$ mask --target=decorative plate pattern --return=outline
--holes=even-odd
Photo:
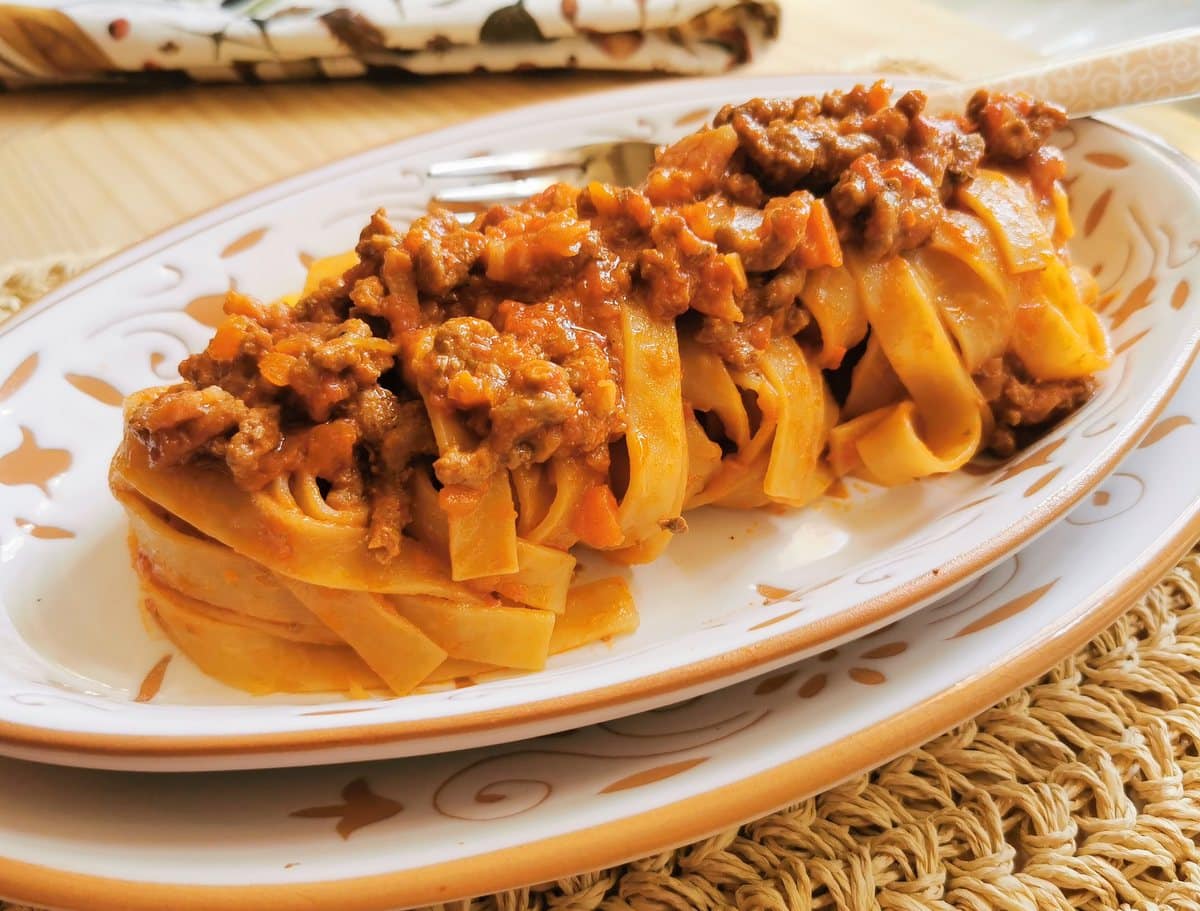
[[[99,911],[233,911],[333,907],[347,911],[420,905],[555,879],[660,851],[770,812],[916,746],[1020,687],[1094,636],[1172,565],[1200,533],[1200,475],[1194,468],[1200,440],[1200,373],[1194,373],[1151,432],[1113,475],[1044,536],[948,599],[862,640],[723,690],[653,711],[537,740],[443,755],[357,765],[211,775],[148,775],[89,771],[0,759],[0,894],[34,904]]]
[[[647,85],[594,98],[527,109],[395,144],[281,183],[180,226],[94,270],[0,330],[0,562],[0,748],[14,755],[112,767],[201,768],[285,765],[416,754],[520,738],[611,718],[694,696],[869,632],[963,583],[1043,530],[1103,477],[1143,432],[1194,355],[1200,320],[1192,289],[1200,287],[1200,189],[1176,156],[1114,126],[1076,122],[1065,136],[1079,231],[1075,257],[1098,276],[1117,355],[1094,400],[1032,449],[1006,464],[885,491],[852,484],[849,497],[785,516],[710,510],[688,516],[691,529],[658,561],[630,575],[644,623],[636,635],[559,656],[540,674],[489,679],[471,687],[391,700],[252,699],[211,682],[182,658],[162,663],[171,646],[141,626],[124,544],[124,519],[105,488],[105,466],[118,438],[120,395],[170,378],[180,356],[204,343],[228,287],[273,297],[298,285],[309,257],[347,248],[371,207],[383,204],[401,222],[420,212],[433,187],[423,176],[427,162],[463,154],[618,136],[666,139],[705,119],[722,103],[758,94],[805,94],[853,79],[787,77]],[[585,568],[583,578],[613,569]]]

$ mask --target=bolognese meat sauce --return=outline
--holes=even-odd
[[[601,471],[607,468],[611,443],[623,434],[621,307],[630,302],[658,317],[692,324],[694,337],[736,368],[749,369],[774,337],[816,332],[803,300],[804,276],[812,268],[840,265],[842,243],[881,259],[923,245],[939,225],[955,187],[971,182],[981,162],[1026,169],[1044,194],[1062,173],[1062,156],[1045,142],[1065,117],[1059,107],[979,92],[962,117],[930,115],[920,91],[893,100],[885,83],[812,98],[753,101],[720,109],[711,126],[661,150],[648,176],[638,188],[557,185],[517,205],[492,207],[466,223],[447,211],[434,211],[400,231],[379,211],[360,234],[357,265],[292,304],[259,302],[233,291],[225,302],[226,317],[206,349],[181,363],[182,382],[136,408],[127,419],[155,463],[170,465],[200,459],[223,462],[239,485],[252,491],[293,470],[305,469],[322,479],[331,499],[365,497],[371,508],[371,542],[383,558],[395,553],[407,518],[406,473],[418,460],[430,460],[440,483],[480,487],[499,467],[516,468],[568,453]],[[1091,389],[1086,381],[1036,384],[1011,357],[986,365],[977,380],[997,419],[990,446],[1008,454],[1027,433],[1077,406]],[[435,411],[454,415],[471,431],[471,445],[437,445]]]

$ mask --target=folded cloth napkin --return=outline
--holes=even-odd
[[[0,3],[0,84],[10,87],[42,83],[145,80],[244,81],[342,77],[390,73],[426,74],[561,68],[658,71],[694,74],[720,72],[749,59],[778,32],[779,5],[773,0],[347,0],[331,3],[318,0],[32,0],[19,6]]]

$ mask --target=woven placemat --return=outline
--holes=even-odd
[[[792,807],[712,838],[616,868],[533,887],[438,907],[438,911],[729,911],[806,911],[812,909],[1063,911],[1200,911],[1200,555],[1199,549],[1184,559],[1129,612],[1072,657],[1032,684],[969,722],[870,773]],[[0,319],[77,271],[82,263],[58,262],[0,272]],[[0,911],[24,910],[0,901]]]

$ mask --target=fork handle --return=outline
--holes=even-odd
[[[1092,54],[1054,62],[1025,71],[986,80],[988,89],[1010,92],[1022,92],[1062,104],[1073,118],[1124,106],[1171,101],[1200,94],[1200,27],[1169,32],[1107,48]],[[961,110],[977,85],[957,84],[931,94],[936,108]]]

